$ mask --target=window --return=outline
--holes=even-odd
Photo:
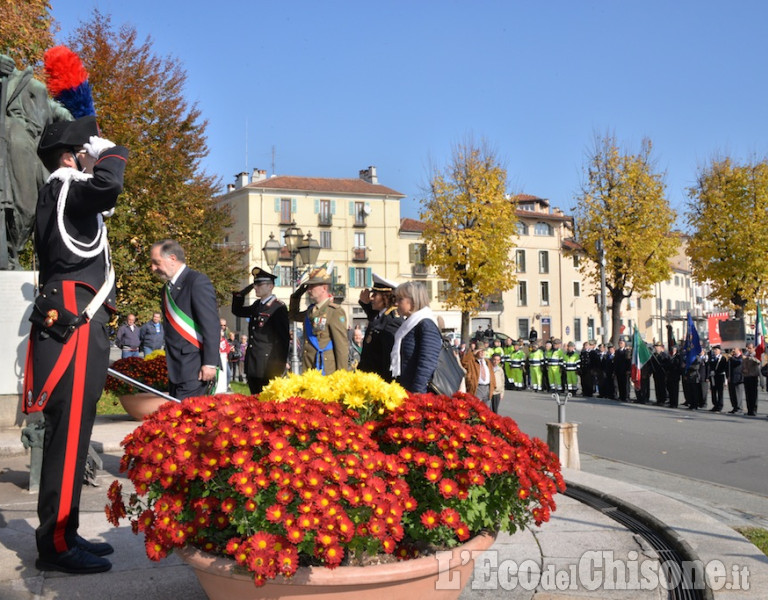
[[[552,226],[545,222],[537,222],[534,227],[534,235],[541,236],[554,236],[554,231]]]
[[[292,287],[292,275],[291,277],[292,270],[292,266],[279,266],[277,271],[278,279],[275,285],[279,285],[288,287]]]
[[[582,338],[581,337],[581,318],[574,318],[574,327],[573,338],[574,342],[580,342]]]
[[[574,281],[573,284],[573,293],[574,297],[580,297],[581,295],[581,286],[579,281]]]
[[[680,280],[679,276],[675,275],[674,278],[674,284],[675,286],[679,286],[680,284]]]
[[[517,306],[527,306],[528,303],[527,298],[527,281],[519,281],[517,289]]]
[[[365,204],[364,202],[354,201],[354,207],[355,225],[365,225],[366,219]]]
[[[642,306],[641,305],[641,300],[642,300],[638,295],[637,302],[637,309],[640,310],[641,310]]]
[[[328,249],[332,248],[332,238],[331,231],[321,230],[320,235],[319,242],[322,249]]]
[[[544,250],[539,252],[538,256],[539,258],[539,273],[544,274],[549,273],[549,256],[548,251]]]
[[[292,203],[290,198],[280,198],[280,218],[281,222],[286,224],[292,222]]]
[[[518,318],[518,338],[528,339],[529,334],[529,319],[525,318]]]
[[[363,288],[367,287],[367,273],[368,269],[364,267],[353,267],[349,269],[352,276],[350,283],[350,287]]]
[[[325,225],[330,225],[332,222],[332,210],[331,201],[326,199],[321,199],[319,202],[319,223]]]
[[[432,288],[432,282],[428,280],[415,280],[413,281],[417,281],[422,284],[423,284],[426,289],[428,297],[431,301],[433,297]]]
[[[438,298],[437,296],[438,301],[444,302],[450,289],[450,285],[448,281],[438,281]]]
[[[355,232],[354,237],[354,247],[359,248],[366,249],[366,239],[365,232]]]
[[[672,309],[672,301],[673,300],[669,299],[667,301],[667,311],[671,311]]]
[[[543,306],[549,306],[549,281],[541,281],[540,284],[540,304]]]
[[[411,264],[424,264],[426,260],[427,246],[423,243],[410,243],[409,246],[409,259]]]
[[[517,249],[515,257],[516,267],[516,273],[526,273],[526,263],[525,250],[521,249]]]
[[[518,221],[516,226],[518,235],[522,236],[526,236],[529,235],[528,225],[521,221]]]
[[[578,254],[574,254],[573,257],[573,266],[576,268],[578,268],[580,264],[580,257]]]

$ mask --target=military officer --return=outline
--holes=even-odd
[[[327,375],[339,369],[346,369],[348,362],[348,352],[347,319],[343,308],[333,302],[330,290],[331,278],[326,269],[321,267],[310,272],[308,280],[304,283],[291,295],[290,302],[289,318],[294,321],[302,322],[304,334],[303,355],[303,370],[316,369]],[[312,303],[304,311],[300,311],[300,300],[306,291]]]
[[[252,394],[260,393],[264,387],[271,379],[281,376],[285,370],[290,340],[288,311],[285,303],[277,299],[273,293],[276,276],[257,266],[252,269],[253,282],[241,291],[233,293],[231,310],[234,316],[249,318],[248,341],[244,362],[247,383]],[[259,299],[249,306],[244,306],[245,299],[252,289]]]
[[[396,309],[393,291],[398,285],[374,273],[372,290],[365,289],[360,293],[359,303],[368,318],[368,324],[365,334],[360,361],[357,367],[360,371],[376,373],[388,382],[393,380],[390,369],[390,355],[393,347],[395,334],[403,322]]]

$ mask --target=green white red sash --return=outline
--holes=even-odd
[[[167,322],[186,340],[199,349],[202,347],[202,335],[198,326],[191,317],[186,314],[177,306],[172,297],[170,291],[170,285],[166,285],[164,296],[164,311]]]

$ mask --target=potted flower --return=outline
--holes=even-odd
[[[426,563],[437,574],[433,553],[474,543],[472,549],[488,548],[499,530],[510,532],[529,524],[546,522],[555,506],[554,495],[564,488],[558,459],[541,440],[528,438],[511,419],[496,415],[474,397],[459,393],[452,398],[430,394],[409,395],[397,384],[388,384],[375,375],[342,371],[326,377],[314,371],[273,381],[259,397],[234,395],[192,398],[163,406],[124,440],[125,452],[120,466],[135,486],[126,504],[119,481],[110,485],[107,516],[114,525],[128,515],[135,533],[144,533],[147,556],[157,561],[176,549],[187,559],[204,553],[231,559],[236,568],[224,567],[222,559],[212,559],[197,573],[209,597],[224,589],[221,577],[224,571],[245,573],[250,587],[304,583],[325,572],[349,585],[353,597],[360,597],[359,583],[348,584],[350,573],[363,571],[365,580],[380,582],[379,574]],[[287,597],[284,587],[277,595]],[[384,590],[392,593],[391,581]]]
[[[164,350],[157,350],[143,357],[130,357],[117,360],[111,365],[112,369],[162,392],[168,392],[168,382],[167,365]],[[141,420],[147,415],[153,412],[167,401],[151,393],[145,392],[114,376],[108,375],[105,385],[105,389],[116,394],[127,413],[136,419]]]

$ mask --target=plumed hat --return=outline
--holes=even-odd
[[[59,149],[74,148],[82,146],[89,141],[90,137],[99,135],[95,116],[86,116],[72,121],[58,121],[47,125],[42,134],[37,149],[38,156],[44,161],[54,152]]]

